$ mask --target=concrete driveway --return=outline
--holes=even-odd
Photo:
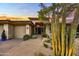
[[[41,38],[36,38],[38,39],[31,39],[26,41],[18,40],[11,40],[3,42],[1,42],[0,47],[0,54],[4,56],[4,55],[7,56],[33,56],[37,53],[39,52],[43,53],[43,54],[48,56],[49,55],[51,54],[51,50],[48,48],[43,47],[43,45],[41,41]]]
[[[8,52],[8,51],[16,46],[22,42],[24,41],[20,40],[12,39],[13,40],[1,41],[0,42],[0,55],[3,55]]]
[[[33,56],[36,54],[34,53],[41,52],[46,55],[47,55],[47,56],[51,54],[51,50],[48,48],[43,47],[41,40],[41,38],[36,38],[38,39],[31,39],[26,41],[18,40],[15,39],[9,40],[2,42],[0,40],[0,55],[5,56]],[[74,52],[75,56],[79,56],[79,38],[78,38],[74,40]]]

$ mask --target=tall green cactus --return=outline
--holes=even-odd
[[[77,27],[79,18],[78,15],[79,17],[79,5],[77,4],[60,4],[56,3],[58,4],[52,4],[54,5],[47,7],[49,8],[42,9],[42,12],[39,13],[40,17],[41,16],[43,17],[40,19],[44,19],[46,14],[51,14],[52,13],[52,20],[51,18],[52,22],[51,20],[52,35],[52,46],[53,50],[52,51],[52,55],[57,56],[70,56],[74,55],[73,51],[74,47],[74,35],[76,32]],[[74,17],[73,21],[69,27],[66,25],[66,18],[69,13],[67,12],[72,12],[71,10],[72,8],[74,12],[75,11],[74,15],[75,14],[76,15],[72,17]],[[60,23],[60,19],[61,17],[62,21]],[[61,11],[58,10],[62,9],[61,10]],[[52,10],[53,12],[51,12]],[[45,13],[45,15],[43,14]],[[44,18],[43,16],[44,15]]]
[[[78,7],[74,10],[76,10],[75,16],[73,17],[75,17],[72,24],[71,25],[70,31],[71,29],[70,34],[70,42],[69,49],[70,53],[69,51],[69,56],[72,55],[73,55],[74,51],[73,53],[74,45],[74,35],[75,35],[78,24],[79,20],[79,7]]]

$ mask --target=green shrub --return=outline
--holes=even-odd
[[[24,35],[23,39],[24,41],[30,39],[31,39],[31,35]]]
[[[47,38],[49,36],[46,34],[44,34],[41,36]]]
[[[45,48],[48,48],[48,45],[44,43],[43,44]]]
[[[51,43],[51,40],[48,40],[44,42]]]
[[[54,50],[52,49],[54,48],[50,47],[51,50]]]

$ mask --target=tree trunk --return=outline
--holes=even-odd
[[[62,18],[62,23],[60,24],[58,20],[59,20],[59,18],[55,19],[54,18],[51,24],[52,24],[51,28],[52,26],[52,43],[53,51],[53,55],[57,56],[61,55],[62,56],[70,56],[74,55],[73,51],[74,47],[74,40],[75,36],[74,38],[75,35],[74,35],[76,32],[77,27],[78,23],[78,18],[79,20],[78,16],[79,14],[77,10],[74,17],[74,20],[70,27],[69,28],[71,29],[65,30],[69,27],[66,27],[66,20],[65,22],[66,17],[64,15]]]

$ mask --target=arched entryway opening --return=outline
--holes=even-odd
[[[35,25],[34,29],[34,33],[37,35],[40,35],[44,33],[44,24],[41,22],[36,22]]]

